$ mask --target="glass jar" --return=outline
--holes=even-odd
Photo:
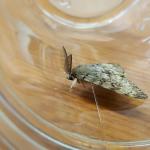
[[[149,95],[150,91],[150,27],[150,0],[131,0],[121,1],[109,9],[105,9],[100,12],[90,10],[87,12],[83,10],[84,13],[75,11],[71,13],[72,6],[74,9],[73,1],[60,0],[57,4],[53,1],[43,0],[6,0],[0,2],[0,34],[0,69],[1,73],[0,78],[1,95],[0,99],[2,112],[0,117],[1,125],[1,137],[2,145],[7,147],[22,148],[23,146],[35,149],[42,149],[47,148],[56,149],[60,148],[69,149],[118,149],[126,149],[130,148],[135,149],[144,149],[149,148],[150,142],[150,100],[138,100],[123,96],[101,88],[97,86],[95,92],[99,104],[102,120],[99,122],[98,114],[90,86],[85,87],[79,83],[70,91],[70,81],[67,80],[64,71],[64,60],[62,48],[64,46],[73,56],[73,67],[82,64],[107,63],[111,62],[119,64],[125,69],[129,79],[133,81]],[[85,9],[82,4],[80,9]]]

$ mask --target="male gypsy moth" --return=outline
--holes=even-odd
[[[131,81],[127,79],[126,75],[123,68],[120,65],[116,64],[109,63],[107,64],[90,64],[80,65],[72,69],[72,55],[67,55],[66,49],[63,47],[65,58],[65,63],[64,67],[66,74],[67,72],[68,77],[67,77],[69,80],[73,80],[79,82],[87,82],[93,84],[93,85],[97,85],[102,87],[113,91],[120,94],[128,96],[134,98],[141,99],[145,99],[149,97],[139,88]]]

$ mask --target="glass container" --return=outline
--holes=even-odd
[[[71,82],[67,80],[64,71],[64,58],[62,49],[63,45],[73,57],[73,67],[80,64],[115,63],[120,64],[126,71],[128,78],[136,83],[150,97],[150,4],[150,0],[116,0],[116,4],[110,6],[100,10],[95,5],[97,0],[93,1],[93,5],[86,11],[88,6],[82,2],[70,0],[59,0],[55,1],[51,0],[1,0],[0,3],[0,66],[0,90],[1,94],[0,98],[1,108],[0,118],[1,126],[0,131],[1,147],[7,148],[54,149],[91,149],[95,150],[114,149],[150,149],[150,99],[142,100],[137,100],[111,92],[100,87],[96,87],[95,91],[101,115],[101,121],[99,121],[98,115],[92,91],[90,86],[84,86],[78,83],[74,88],[70,89]],[[91,4],[90,0],[87,1]]]

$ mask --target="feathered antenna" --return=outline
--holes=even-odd
[[[64,46],[63,45],[64,56],[65,58],[64,69],[67,74],[71,74],[72,68],[72,54],[68,55],[67,56],[67,52]]]

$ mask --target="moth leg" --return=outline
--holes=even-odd
[[[71,89],[75,86],[77,82],[77,78],[75,78],[72,82],[71,87],[70,85],[70,89]]]
[[[97,110],[100,123],[101,123],[102,119],[101,114],[98,103],[95,92],[94,85],[91,85],[92,90],[94,98],[96,105]]]

